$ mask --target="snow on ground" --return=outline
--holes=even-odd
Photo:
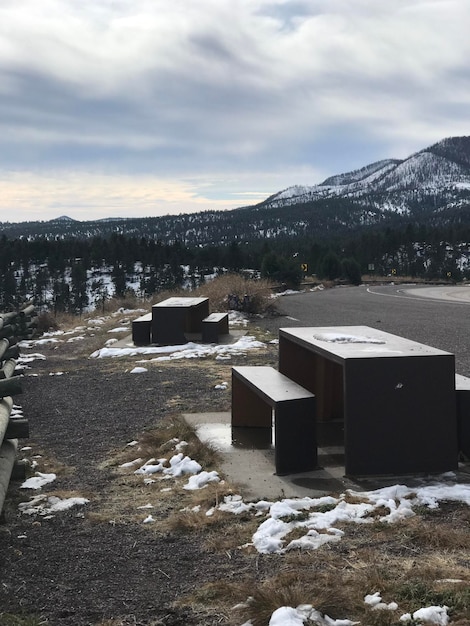
[[[264,518],[252,538],[251,544],[261,553],[284,553],[292,549],[316,549],[326,541],[339,541],[345,532],[334,528],[336,522],[371,523],[375,520],[369,514],[388,507],[389,513],[378,517],[381,522],[396,523],[414,514],[413,506],[439,507],[439,500],[458,501],[470,506],[470,486],[447,482],[453,477],[449,473],[442,476],[442,482],[413,489],[400,485],[369,491],[349,491],[337,497],[283,499],[279,501],[244,502],[241,496],[226,496],[223,503],[207,511],[205,515],[213,515],[216,510],[236,514],[251,512],[256,516]],[[189,476],[182,488],[188,490],[203,489],[209,482],[220,481],[219,473],[204,471],[199,463],[180,452],[167,459],[150,459],[143,463],[141,458],[122,464],[121,468],[142,476],[145,485],[156,481],[149,476],[160,474],[160,480]],[[302,626],[308,619],[324,626],[351,626],[355,623],[348,619],[335,620],[318,612],[310,604],[297,607],[280,607],[272,615],[269,626]],[[79,497],[61,499],[53,495],[39,494],[18,506],[22,514],[42,516],[45,520],[74,506],[85,505],[89,500]],[[446,606],[432,606],[420,608],[412,614],[404,613],[398,619],[405,623],[422,621],[440,626],[447,626],[449,620]],[[364,596],[364,602],[374,610],[399,611],[397,602],[383,603],[379,592],[373,591]],[[37,472],[36,476],[24,482],[22,488],[35,490],[56,479],[54,474],[47,475]],[[283,538],[296,527],[306,531],[304,537],[284,545]],[[174,439],[174,451],[183,449],[187,443]],[[141,523],[150,524],[155,521],[151,514],[146,513]],[[295,521],[295,517],[303,511],[310,511],[308,518]],[[149,503],[139,509],[151,510],[154,506]],[[242,626],[252,626],[249,621]]]
[[[310,605],[302,605],[296,608],[290,607],[279,607],[272,615],[268,626],[302,626],[310,619],[309,623],[313,623],[319,626],[353,626],[361,623],[345,619],[334,620],[327,615],[323,615]],[[447,626],[449,619],[447,612],[448,607],[430,606],[415,611],[412,615],[408,613],[401,615],[399,619],[403,624],[410,623],[415,624],[421,622],[438,626]],[[381,610],[398,610],[398,605],[392,602],[388,605],[380,606]],[[249,621],[241,626],[251,626],[252,623]],[[377,604],[375,608],[380,607]]]
[[[271,298],[274,299],[285,296],[293,295],[297,295],[304,292],[302,291],[304,290],[298,291],[300,290],[287,289],[287,290],[280,292],[276,292],[271,294]]]
[[[52,473],[48,474],[37,472],[35,476],[29,478],[23,482],[20,488],[25,489],[40,489],[45,485],[52,482],[56,479],[56,474]]]
[[[415,515],[413,508],[419,506],[438,509],[440,501],[456,501],[470,506],[470,485],[455,483],[455,475],[450,471],[431,483],[423,479],[421,487],[410,488],[400,484],[371,491],[348,491],[336,497],[328,496],[317,498],[287,498],[277,501],[245,502],[240,495],[226,496],[222,502],[206,511],[208,517],[219,511],[235,515],[250,512],[261,520],[249,544],[262,554],[284,554],[294,549],[315,550],[325,543],[340,541],[347,531],[334,527],[339,523],[371,524],[375,521],[393,524]],[[211,482],[220,482],[220,477],[216,471],[206,472],[199,463],[181,452],[188,443],[174,439],[174,454],[168,458],[142,460],[138,458],[122,465],[121,469],[142,477],[144,485],[150,485],[157,480],[170,480],[182,477],[187,481],[180,488],[190,491],[204,488]],[[104,348],[92,354],[93,358],[101,358],[135,354],[165,354],[150,360],[169,360],[175,358],[192,358],[214,355],[218,358],[230,358],[230,354],[265,346],[248,335],[231,345],[202,345],[190,343],[180,346],[132,348]],[[297,607],[280,607],[271,615],[270,626],[303,626],[308,619],[322,626],[351,626],[356,623],[348,619],[335,620],[320,613],[310,604]],[[85,505],[89,500],[79,497],[61,498],[48,494],[39,494],[31,497],[29,502],[20,503],[19,508],[24,515],[40,515],[44,520],[72,507]],[[412,614],[406,613],[397,618],[404,623],[426,622],[438,626],[447,626],[449,619],[446,606],[430,606],[419,609]],[[364,602],[374,610],[400,611],[396,602],[384,603],[378,591],[372,590],[364,596]],[[38,490],[55,480],[56,475],[37,472],[21,485],[22,489]],[[56,337],[67,333],[55,333],[36,342],[22,342],[22,347],[31,348],[46,341],[60,341]],[[25,369],[33,359],[46,359],[41,353],[20,357],[19,364]],[[285,539],[294,529],[305,534],[291,542]],[[150,513],[142,517],[142,523],[150,524],[155,521]],[[78,327],[66,334],[82,333],[85,327]],[[145,368],[135,367],[132,373],[141,373]],[[94,319],[88,324],[100,325],[100,319]],[[165,491],[177,487],[182,483],[173,483],[173,487],[166,487]],[[132,441],[128,446],[138,446],[138,442]],[[150,503],[141,509],[153,509]],[[241,626],[252,626],[250,621]],[[22,451],[31,451],[29,446]],[[36,463],[30,463],[33,470]]]
[[[218,511],[236,515],[249,512],[260,519],[260,524],[252,537],[252,541],[241,548],[252,546],[262,554],[284,554],[293,549],[313,550],[330,541],[340,541],[347,531],[336,529],[335,524],[342,522],[369,524],[378,520],[384,523],[397,523],[415,514],[413,508],[419,506],[438,509],[440,501],[454,501],[470,505],[470,485],[456,483],[454,473],[448,472],[429,484],[423,479],[423,486],[411,488],[401,484],[370,491],[358,491],[348,490],[337,497],[327,496],[316,498],[287,498],[272,502],[263,500],[245,502],[240,495],[226,496],[222,502],[206,511],[206,516],[213,516]],[[220,482],[220,477],[216,471],[206,472],[199,463],[182,452],[188,443],[172,438],[174,453],[169,458],[149,459],[145,462],[140,457],[121,465],[121,469],[142,477],[144,485],[150,485],[158,480],[170,480],[183,477],[186,482],[174,484],[166,490],[180,487],[186,490],[204,489],[210,482]],[[302,626],[311,619],[322,626],[351,626],[355,623],[348,619],[335,620],[318,612],[313,606],[304,605],[297,607],[280,607],[271,615],[270,626]],[[89,500],[79,497],[62,499],[53,495],[41,494],[18,506],[23,514],[42,516],[46,519],[73,506],[85,505]],[[449,619],[446,606],[431,606],[422,608],[411,614],[403,612],[398,621],[414,623],[422,621],[440,626],[447,626]],[[400,611],[397,602],[383,603],[379,591],[371,590],[364,597],[364,602],[374,610]],[[37,490],[55,479],[55,475],[36,472],[35,476],[24,482],[21,488]],[[150,512],[153,506],[150,502],[142,508],[142,523],[150,524],[155,521]],[[285,538],[295,528],[305,533],[302,537],[287,543]],[[138,442],[132,441],[127,445],[138,446]],[[242,626],[252,626],[249,621]]]
[[[257,341],[253,336],[243,336],[232,344],[201,344],[190,342],[185,344],[168,346],[154,346],[104,347],[94,352],[89,356],[92,358],[103,358],[127,356],[148,355],[160,355],[148,360],[138,362],[157,361],[163,361],[181,359],[203,358],[205,357],[214,356],[219,359],[224,359],[234,354],[242,354],[249,350],[265,347],[263,342]]]
[[[21,513],[29,515],[39,515],[47,519],[54,517],[54,514],[60,512],[67,510],[75,506],[83,505],[89,502],[89,500],[82,497],[60,498],[56,496],[43,494],[40,494],[31,498],[29,502],[24,502],[19,504],[19,509]]]
[[[372,491],[357,492],[349,490],[337,497],[327,496],[316,498],[305,497],[271,502],[263,501],[245,503],[240,496],[227,496],[218,507],[219,510],[236,514],[251,511],[256,515],[266,515],[266,519],[262,522],[253,536],[251,544],[262,554],[274,553],[283,554],[293,549],[316,549],[325,543],[340,541],[345,532],[334,527],[339,523],[353,523],[368,524],[378,521],[385,523],[395,523],[415,515],[412,507],[421,506],[437,509],[440,500],[460,502],[470,506],[470,485],[448,482],[452,473],[441,476],[441,482],[412,489],[401,484]],[[303,537],[286,543],[285,537],[295,529],[305,531]],[[386,514],[374,516],[374,512],[388,510]],[[213,515],[216,510],[210,509],[206,515]],[[299,513],[309,511],[307,518]],[[294,520],[296,516],[301,517],[299,521]]]
[[[104,347],[92,353],[90,358],[106,358],[126,356],[134,356],[159,355],[141,362],[199,358],[214,356],[218,360],[229,360],[233,354],[243,354],[250,350],[264,347],[266,345],[251,336],[243,336],[231,344],[202,344],[191,342],[180,345],[158,346],[142,346],[136,347],[130,342],[128,346],[115,347],[119,340],[114,337],[107,340]],[[61,330],[44,333],[40,339],[22,341],[17,345],[22,349],[31,349],[37,346],[84,340],[86,334],[99,330],[102,325],[117,315],[128,315],[132,318],[139,314],[146,313],[144,309],[127,310],[121,309],[110,316],[97,317],[88,320],[86,325],[80,325],[68,331]],[[244,326],[249,322],[243,313],[236,311],[229,311],[229,320],[230,326]],[[19,366],[26,369],[29,362],[37,358],[46,359],[43,355],[29,355],[20,357]],[[106,332],[120,334],[126,332],[130,333],[130,326],[123,321],[119,321],[120,325]],[[139,373],[143,370],[133,370],[132,373]]]

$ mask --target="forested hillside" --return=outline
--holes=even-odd
[[[143,297],[167,288],[196,286],[215,272],[250,270],[250,275],[261,275],[281,284],[296,286],[306,273],[329,279],[343,278],[357,284],[364,273],[457,280],[470,277],[470,137],[446,139],[403,160],[390,159],[371,164],[355,171],[331,177],[315,187],[293,187],[273,195],[258,205],[232,210],[147,218],[113,219],[81,222],[62,217],[48,222],[0,223],[0,306],[5,307],[15,301],[33,298],[38,305],[76,311],[95,305],[110,295],[131,292]]]
[[[461,242],[470,241],[470,227],[440,229],[409,224],[404,228],[377,230],[368,230],[348,236],[333,236],[327,239],[310,236],[286,236],[242,243],[237,241],[223,245],[189,246],[176,242],[167,244],[147,238],[113,234],[109,238],[93,237],[86,239],[8,239],[3,235],[0,240],[0,306],[8,308],[11,303],[32,299],[40,306],[78,312],[90,306],[99,306],[105,297],[133,293],[143,298],[162,290],[183,286],[189,289],[202,283],[206,277],[218,272],[250,270],[249,275],[271,278],[278,283],[295,287],[305,274],[317,274],[319,278],[344,278],[354,283],[360,282],[362,274],[395,275],[458,280],[470,277],[470,257],[468,244]]]

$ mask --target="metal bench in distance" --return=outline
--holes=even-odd
[[[272,428],[274,412],[275,462],[276,473],[282,475],[310,471],[317,468],[316,411],[315,395],[273,368],[266,366],[242,366],[232,368],[232,427]]]
[[[219,337],[223,335],[227,335],[229,332],[228,317],[228,313],[213,313],[202,320],[202,341],[206,343],[219,343]]]
[[[456,391],[457,419],[458,439],[458,444],[459,452],[463,454],[467,459],[470,459],[470,378],[457,374],[455,375]]]
[[[151,342],[151,334],[152,314],[150,313],[142,316],[132,321],[132,340],[135,345],[149,345]]]

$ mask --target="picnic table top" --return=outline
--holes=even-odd
[[[196,306],[205,302],[209,299],[205,297],[171,297],[167,299],[152,306],[152,308],[157,307],[186,307],[188,308]]]
[[[284,337],[315,352],[334,355],[341,360],[351,358],[402,357],[451,355],[448,352],[398,336],[367,326],[333,326],[329,327],[302,327],[280,328],[280,337]]]

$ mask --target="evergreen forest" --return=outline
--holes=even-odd
[[[455,223],[441,228],[431,225],[406,223],[394,228],[364,228],[351,232],[344,230],[336,234],[316,236],[284,232],[275,237],[254,238],[246,241],[234,240],[230,243],[212,244],[183,243],[176,238],[169,244],[153,237],[114,232],[105,236],[18,237],[8,237],[4,232],[0,237],[0,306],[3,311],[27,300],[33,300],[36,306],[57,311],[80,312],[88,308],[98,307],[107,297],[131,294],[144,298],[160,291],[184,287],[188,289],[198,286],[216,273],[243,272],[252,277],[269,278],[281,287],[297,287],[306,275],[314,275],[321,280],[342,280],[359,285],[362,275],[392,276],[459,281],[470,278],[470,226]]]

